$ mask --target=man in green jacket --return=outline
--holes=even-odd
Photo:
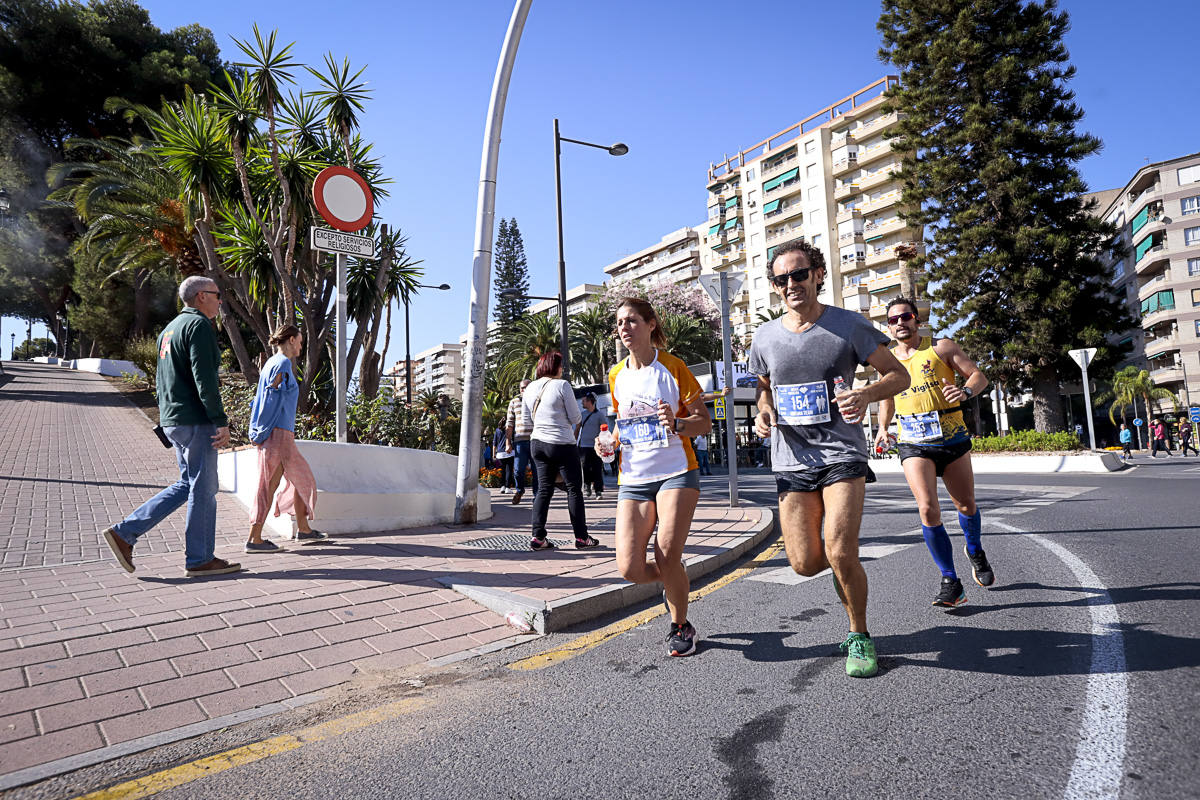
[[[220,355],[213,319],[219,314],[221,294],[213,280],[193,275],[182,282],[178,292],[186,308],[161,333],[158,339],[157,391],[161,426],[167,438],[174,444],[181,478],[148,501],[119,523],[102,532],[119,564],[130,574],[135,570],[131,553],[137,539],[186,502],[185,567],[188,578],[239,572],[242,566],[215,557],[216,496],[218,485],[216,449],[229,445],[230,434],[219,390],[218,370]]]

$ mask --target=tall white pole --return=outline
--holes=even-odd
[[[1082,367],[1082,374],[1084,395],[1090,446],[1091,451],[1096,450],[1096,444],[1094,430],[1094,423],[1090,393],[1090,389],[1088,375],[1088,364],[1089,358],[1084,357]]]
[[[346,329],[347,293],[346,255],[338,253],[336,257],[337,280],[336,323],[335,374],[336,407],[336,437],[338,442],[343,443],[347,442],[347,410],[346,405],[347,383],[347,344]]]
[[[736,438],[736,388],[734,384],[732,362],[730,310],[731,303],[727,271],[721,271],[719,275],[723,370],[726,393],[726,456],[728,471],[729,507],[734,508],[739,506],[738,491],[738,472]]]
[[[496,70],[485,130],[477,204],[474,255],[465,359],[463,401],[456,483],[455,523],[472,524],[477,521],[477,500],[484,375],[486,364],[486,338],[493,237],[495,193],[501,131],[507,93],[520,39],[532,0],[516,0]]]

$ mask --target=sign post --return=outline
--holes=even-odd
[[[348,440],[346,407],[347,401],[347,335],[346,326],[347,292],[346,255],[371,258],[375,251],[373,238],[351,235],[367,226],[373,217],[373,200],[369,186],[363,178],[347,167],[330,166],[318,173],[313,184],[313,199],[319,213],[334,230],[312,227],[312,245],[315,250],[336,253],[337,287],[336,314],[335,378],[336,436],[338,442],[344,443]]]
[[[731,339],[730,308],[732,297],[739,291],[745,276],[742,272],[734,273],[723,271],[718,273],[700,276],[700,282],[721,311],[722,356],[724,381],[726,393],[735,391],[733,375]],[[738,507],[736,428],[736,399],[732,423],[726,415],[726,458],[728,470],[729,490],[729,503],[731,508]]]
[[[1097,348],[1082,348],[1069,351],[1069,354],[1081,368],[1090,446],[1090,450],[1096,450],[1096,445],[1088,376],[1088,365],[1097,353]]]

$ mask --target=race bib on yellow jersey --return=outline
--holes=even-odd
[[[909,443],[941,442],[943,435],[939,411],[930,411],[924,413],[908,415],[899,415],[897,419],[899,426],[899,441]]]

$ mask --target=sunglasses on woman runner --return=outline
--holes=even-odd
[[[790,279],[797,283],[801,283],[807,280],[810,274],[810,268],[803,267],[781,275],[776,275],[772,276],[771,280],[774,285],[781,288],[786,287]]]
[[[899,314],[887,317],[887,323],[890,325],[894,325],[900,322],[906,322],[912,320],[916,315],[912,312],[903,312]]]

